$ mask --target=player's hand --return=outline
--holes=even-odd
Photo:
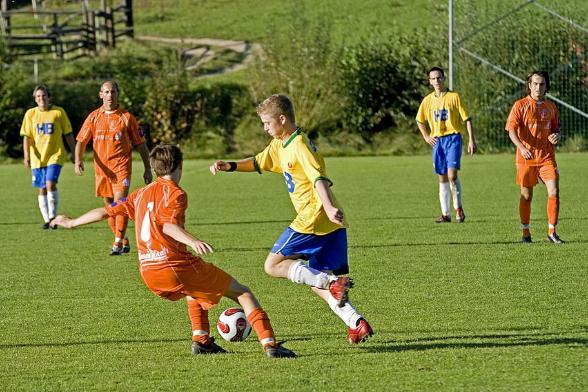
[[[209,169],[213,175],[215,175],[220,171],[226,171],[230,169],[230,165],[226,162],[220,160],[215,162],[211,165]]]
[[[191,245],[191,247],[197,255],[203,255],[214,252],[212,246],[207,243],[204,242],[199,240],[195,240]]]
[[[430,145],[433,146],[437,143],[437,139],[433,137],[426,135],[428,136],[424,136],[424,140]]]
[[[342,210],[335,207],[325,207],[325,211],[330,221],[337,224],[342,226],[343,225],[344,217],[344,213]]]
[[[72,219],[64,215],[59,215],[54,218],[54,219],[50,221],[50,227],[53,228],[57,226],[61,226],[65,228],[72,228]]]
[[[148,170],[146,169],[143,176],[146,185],[152,182],[153,178],[151,170]]]
[[[478,150],[477,145],[475,142],[471,141],[468,144],[468,153],[473,156],[477,151]]]
[[[524,148],[519,148],[519,150],[524,159],[532,159],[533,157],[533,153],[532,155],[531,151],[526,148],[522,147]]]
[[[561,137],[559,132],[555,133],[553,133],[548,136],[548,140],[553,144],[555,145],[556,144],[559,142]]]
[[[79,176],[83,175],[84,169],[84,165],[83,161],[78,161],[80,162],[74,162],[74,168],[75,174]]]
[[[24,166],[30,169],[31,165],[30,167],[30,159],[29,157],[25,157],[24,156],[23,161]]]

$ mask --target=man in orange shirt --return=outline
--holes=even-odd
[[[277,343],[269,318],[250,289],[238,282],[226,272],[194,255],[187,250],[188,245],[199,255],[213,252],[211,245],[198,239],[184,229],[187,195],[179,186],[182,173],[182,153],[178,146],[170,145],[161,145],[154,148],[150,155],[150,160],[154,170],[158,177],[154,182],[133,192],[128,198],[123,198],[109,206],[94,209],[75,219],[71,219],[61,215],[52,220],[52,224],[70,228],[98,221],[110,216],[125,216],[134,220],[136,241],[139,256],[141,277],[149,289],[158,296],[173,301],[186,297],[188,310],[192,325],[192,354],[224,353],[226,351],[218,346],[210,335],[210,327],[208,317],[208,310],[219,302],[223,296],[238,302],[243,308],[252,327],[255,331],[266,355],[271,358],[296,357],[295,353]]]
[[[126,110],[119,108],[119,88],[116,82],[108,80],[102,84],[99,95],[103,102],[102,106],[91,113],[86,119],[76,139],[74,171],[78,175],[82,175],[84,170],[83,156],[88,142],[93,141],[96,195],[103,198],[105,206],[128,195],[132,170],[132,149],[135,148],[140,154],[145,167],[144,178],[146,184],[151,183],[152,177],[149,161],[149,152],[135,117]],[[124,216],[118,216],[107,219],[115,238],[109,255],[118,255],[129,252],[130,248],[126,232],[128,218]]]
[[[523,233],[521,242],[526,243],[532,242],[529,226],[533,193],[533,188],[540,179],[546,186],[548,194],[547,208],[548,224],[548,241],[558,244],[564,243],[556,233],[559,211],[559,174],[555,158],[555,150],[554,145],[560,141],[560,123],[558,109],[553,102],[545,99],[545,95],[549,88],[549,77],[546,71],[532,71],[527,78],[527,96],[515,102],[508,117],[505,128],[511,140],[516,147],[516,182],[520,187],[521,193],[519,205],[519,212]]]

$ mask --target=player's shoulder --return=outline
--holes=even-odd
[[[25,116],[31,116],[38,111],[39,111],[38,107],[34,107],[27,109],[25,112]]]

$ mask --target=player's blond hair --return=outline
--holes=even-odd
[[[292,101],[286,95],[280,94],[275,94],[270,96],[258,105],[256,110],[258,115],[269,115],[275,118],[281,115],[283,115],[289,120],[293,123],[295,123],[295,118],[294,107]]]
[[[175,171],[179,167],[181,167],[183,160],[183,154],[181,150],[178,146],[170,144],[162,144],[157,146],[151,151],[149,156],[150,164],[152,168],[158,177],[168,175]]]

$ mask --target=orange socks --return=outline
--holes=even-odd
[[[547,212],[549,227],[549,234],[552,235],[555,231],[555,226],[557,225],[559,213],[559,197],[554,196],[552,197],[548,197],[547,206]]]
[[[268,316],[264,310],[260,308],[257,308],[250,313],[247,317],[249,322],[254,330],[258,336],[258,339],[262,345],[262,346],[266,346],[268,344],[275,344],[275,336]]]
[[[188,309],[188,313],[191,321],[192,333],[192,340],[200,343],[204,344],[208,343],[209,339],[210,328],[208,316],[208,310],[203,309],[199,303],[189,297],[186,297]]]
[[[128,223],[128,217],[120,215],[119,215],[115,217],[116,221],[116,228],[115,237],[123,239],[125,236]]]
[[[107,221],[110,228],[113,234],[116,236],[116,221],[115,217],[108,217],[108,219]]]
[[[530,221],[531,209],[531,201],[527,200],[522,197],[520,197],[519,205],[519,209],[520,221],[522,225],[529,225]]]

